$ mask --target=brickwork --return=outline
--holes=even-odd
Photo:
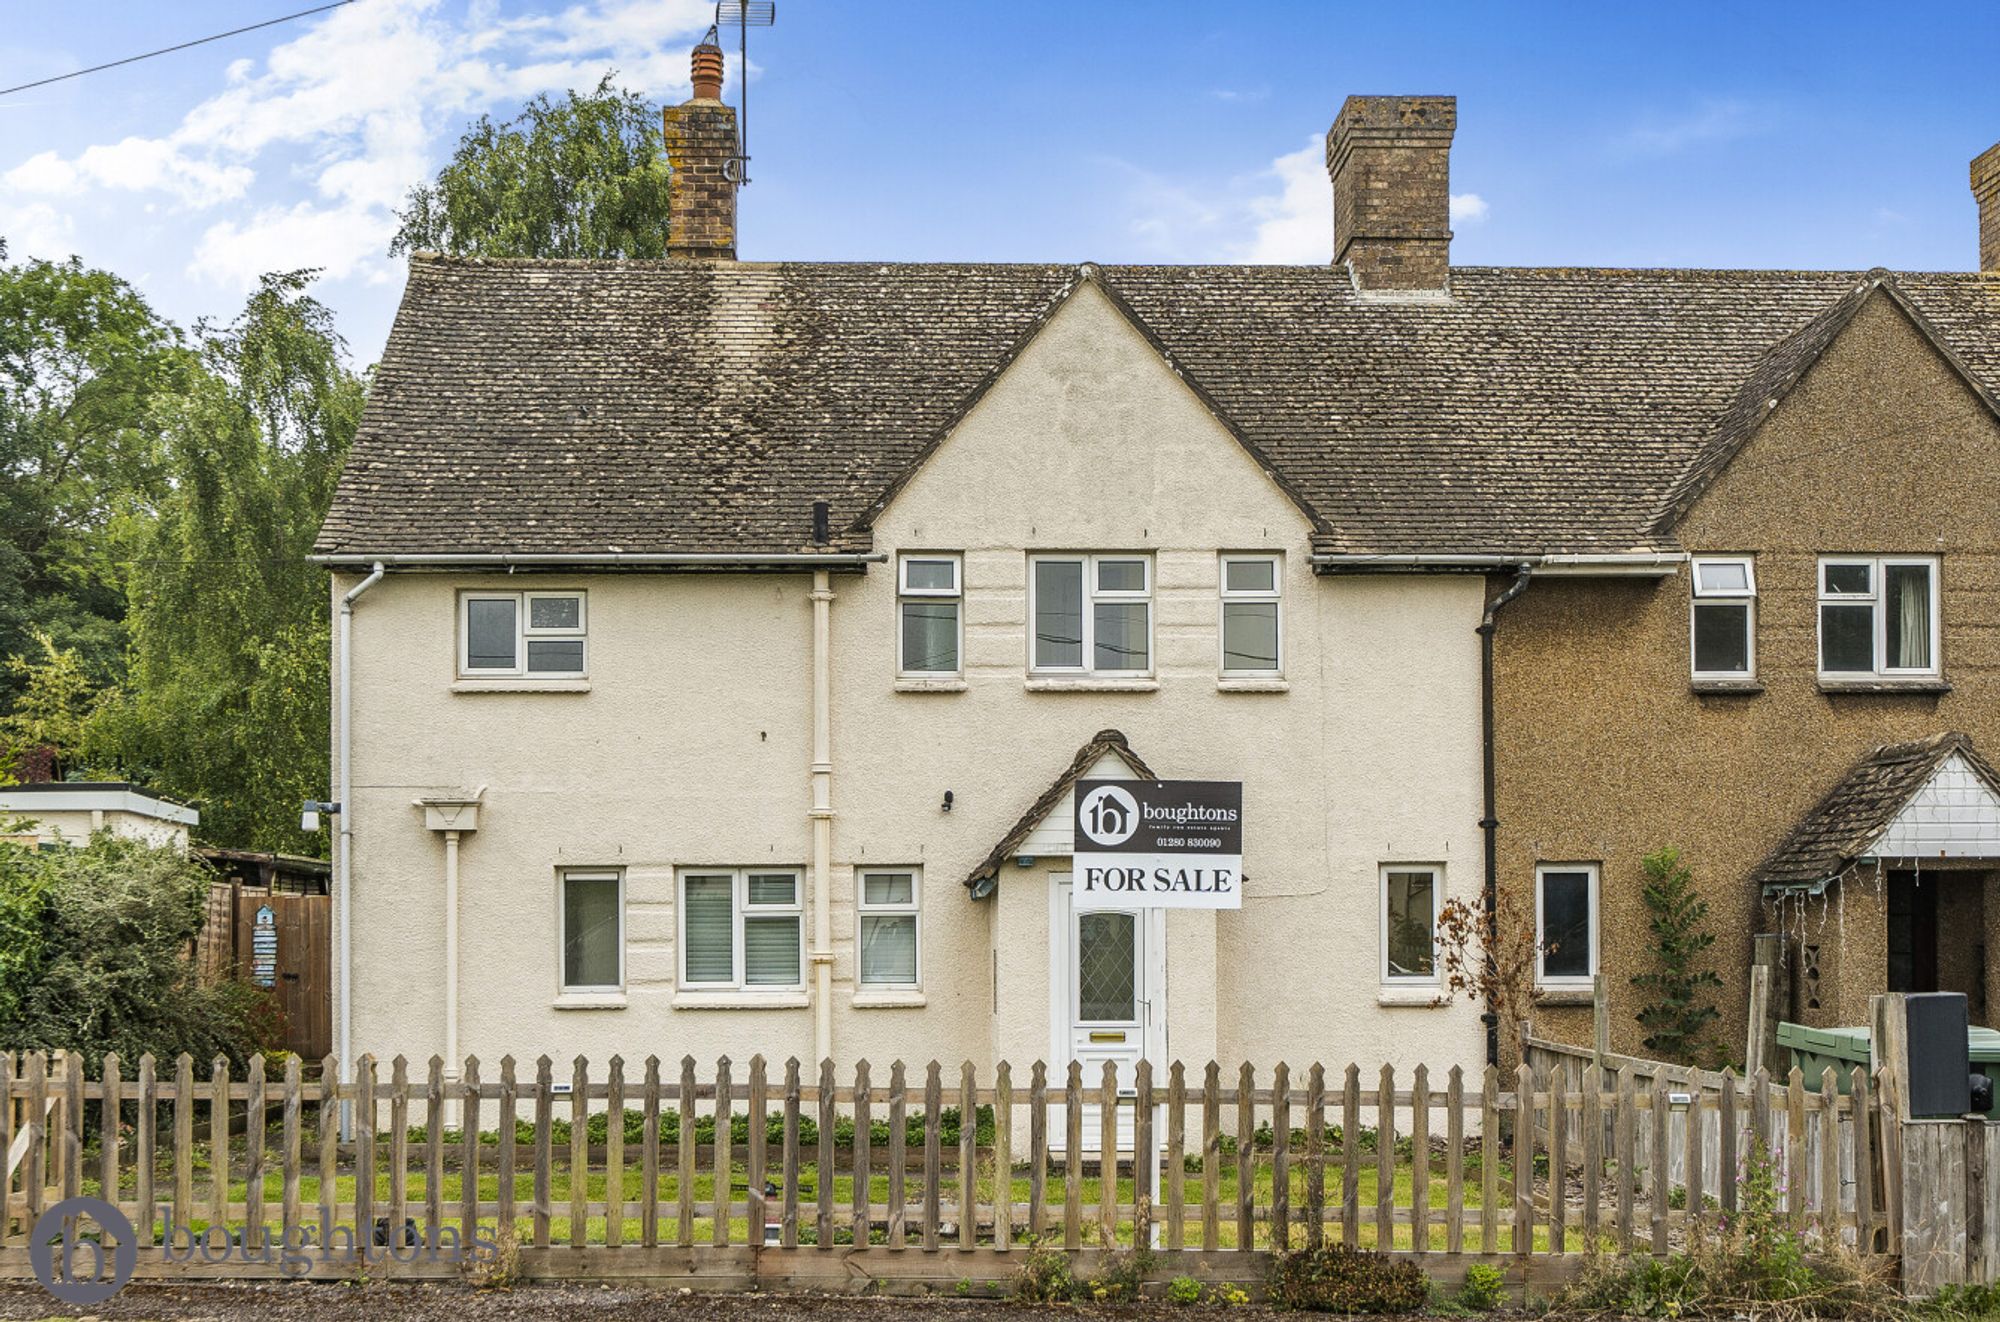
[[[1326,164],[1334,186],[1334,264],[1348,264],[1363,290],[1443,290],[1449,273],[1449,151],[1456,123],[1455,98],[1444,96],[1396,97],[1348,97],[1326,139]]]
[[[716,99],[696,98],[664,111],[665,146],[671,171],[669,256],[735,261],[736,253],[736,184],[726,176],[729,163],[739,152],[735,109]]]
[[[1971,188],[1979,205],[1979,268],[1983,271],[2000,271],[2000,143],[1997,143],[1972,161],[1970,170]]]

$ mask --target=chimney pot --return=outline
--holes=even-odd
[[[1326,137],[1326,162],[1334,191],[1334,262],[1348,267],[1362,290],[1444,291],[1449,275],[1449,152],[1456,125],[1455,96],[1349,96]]]
[[[693,98],[699,100],[719,100],[724,79],[724,56],[719,46],[712,41],[705,40],[693,49],[691,58],[693,91]]]
[[[1979,270],[2000,273],[2000,142],[1971,161],[1970,174],[1971,188],[1978,205],[1979,217]]]

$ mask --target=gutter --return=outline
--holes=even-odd
[[[1516,567],[1513,581],[1488,604],[1476,629],[1481,641],[1481,688],[1484,815],[1480,823],[1484,835],[1483,932],[1485,972],[1490,982],[1497,970],[1494,949],[1497,939],[1497,888],[1498,862],[1497,839],[1497,784],[1495,742],[1494,651],[1493,640],[1498,612],[1527,589],[1534,567],[1524,562]],[[1499,1030],[1497,1014],[1490,1001],[1482,1017],[1486,1032],[1486,1057],[1489,1066],[1499,1065]]]
[[[309,555],[307,562],[331,568],[370,566],[414,567],[667,566],[719,566],[854,567],[887,561],[886,552],[755,553],[648,553],[626,552],[575,553],[505,553],[432,554],[418,553],[378,555],[356,554]]]
[[[1628,553],[1468,554],[1358,554],[1314,553],[1310,559],[1316,571],[1327,574],[1360,573],[1453,572],[1477,573],[1534,568],[1546,575],[1667,577],[1689,558],[1687,552],[1634,552]]]
[[[335,882],[340,904],[337,932],[340,998],[338,1034],[340,1076],[351,1076],[352,1054],[352,902],[351,898],[352,798],[351,756],[352,700],[351,665],[353,608],[355,601],[385,576],[387,566],[379,560],[372,563],[371,572],[343,596],[338,609],[337,640],[339,678],[337,752],[339,765],[338,818]]]

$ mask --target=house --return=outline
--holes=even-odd
[[[0,838],[50,848],[60,843],[83,844],[94,833],[107,830],[117,837],[137,839],[154,846],[170,845],[186,850],[191,828],[200,824],[198,809],[131,783],[47,781],[0,786]]]
[[[1663,600],[1688,553],[1652,519],[1760,361],[1858,283],[1856,275],[1489,269],[1449,263],[1450,97],[1350,97],[1327,136],[1335,198],[1329,263],[1309,268],[749,262],[735,258],[734,113],[719,100],[720,51],[696,51],[694,98],[666,113],[676,179],[671,258],[660,262],[417,260],[318,552],[336,601],[336,1047],[341,1056],[646,1055],[1082,1064],[1242,1059],[1480,1066],[1494,1029],[1440,986],[1435,927],[1448,900],[1479,906],[1501,863],[1492,759],[1522,720],[1511,633],[1554,584]],[[1244,865],[1239,907],[1114,910],[1076,892],[1075,786],[1100,778],[1240,782]],[[1978,275],[1912,281],[1937,318],[2000,345],[2000,300]],[[1535,587],[1497,615],[1526,566]]]
[[[1637,973],[1653,967],[1640,859],[1667,844],[1679,847],[1711,906],[1724,1045],[1741,1052],[1753,934],[1771,933],[1777,1015],[1817,1025],[1866,1024],[1869,995],[1886,991],[1965,991],[1976,1023],[2000,1011],[2000,971],[1986,956],[2000,925],[2000,783],[1988,759],[2000,746],[2000,522],[1992,498],[2000,488],[2000,271],[1977,275],[1725,276],[1737,317],[1810,290],[1817,305],[1793,304],[1794,329],[1743,358],[1726,351],[1690,368],[1685,383],[1707,382],[1727,404],[1689,434],[1691,459],[1669,485],[1634,490],[1650,543],[1688,557],[1658,581],[1535,581],[1505,612],[1496,637],[1496,735],[1502,880],[1554,930],[1586,932],[1543,961],[1558,1000],[1587,1003],[1590,971],[1605,971],[1620,1049],[1639,1048]],[[2000,149],[1975,164],[1986,262],[2000,243]],[[1572,1035],[1589,1033],[1589,1010],[1548,1008],[1548,1018]]]

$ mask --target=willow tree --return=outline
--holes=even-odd
[[[570,91],[561,102],[539,94],[513,119],[498,123],[484,115],[464,133],[452,157],[432,182],[412,189],[390,248],[391,255],[422,249],[469,257],[648,258],[666,254],[669,170],[664,157],[660,108],[637,93],[616,88],[609,73],[588,95]]]

